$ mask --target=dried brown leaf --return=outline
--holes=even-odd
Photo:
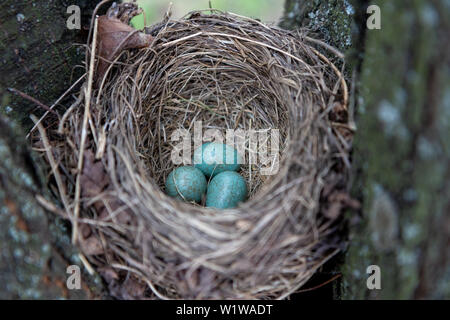
[[[143,48],[149,46],[153,39],[153,37],[137,30],[127,24],[131,18],[140,12],[137,8],[129,8],[126,3],[116,7],[112,7],[108,14],[98,17],[98,40],[99,54],[100,58],[98,63],[96,76],[98,85],[102,80],[111,62],[115,60],[120,53],[124,50],[136,48]]]

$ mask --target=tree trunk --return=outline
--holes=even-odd
[[[347,299],[415,299],[450,298],[450,116],[449,23],[450,7],[443,1],[350,1],[321,1],[286,0],[286,12],[282,25],[287,27],[304,26],[314,29],[329,43],[346,51],[349,81],[355,83],[355,95],[358,129],[355,137],[353,157],[353,195],[363,201],[364,206],[360,217],[349,212],[350,241],[341,270],[343,276],[335,296]],[[380,6],[381,12],[381,30],[366,30],[367,10],[368,4]],[[366,269],[372,265],[379,265],[381,273],[381,290],[368,290]],[[336,17],[345,17],[345,13],[351,13],[353,22]],[[347,47],[347,35],[352,34],[351,48]]]
[[[450,107],[449,22],[450,8],[445,1],[371,1],[380,7],[382,21],[381,30],[366,30],[366,36],[364,58],[359,78],[358,129],[354,146],[354,193],[364,199],[363,219],[360,226],[352,230],[349,249],[344,267],[344,298],[411,299],[434,299],[450,298]],[[381,290],[368,290],[366,268],[370,265],[379,265],[381,272]]]
[[[0,242],[1,246],[0,255],[0,299],[57,299],[61,298],[74,299],[89,299],[103,296],[102,283],[98,277],[91,277],[86,273],[81,274],[81,290],[69,290],[66,284],[67,278],[71,275],[66,272],[68,265],[77,265],[83,268],[75,248],[71,246],[67,231],[64,222],[54,216],[47,214],[37,201],[36,196],[50,197],[43,184],[44,180],[37,165],[40,162],[33,158],[24,141],[23,135],[20,129],[0,116]]]
[[[45,104],[50,104],[64,92],[79,71],[73,70],[74,66],[82,63],[84,48],[76,48],[73,44],[82,40],[82,35],[79,30],[68,30],[65,22],[70,14],[66,14],[67,1],[35,1],[21,2],[7,0],[2,2],[0,13],[0,47],[2,60],[0,64],[0,165],[0,280],[1,286],[0,299],[29,298],[56,299],[61,298],[78,299],[95,298],[104,296],[101,280],[97,277],[91,277],[85,271],[81,275],[81,290],[69,290],[65,283],[70,274],[66,273],[67,266],[72,264],[84,269],[76,250],[71,245],[64,222],[44,210],[38,203],[35,196],[51,197],[39,169],[40,164],[26,145],[22,125],[28,126],[30,114],[37,106],[13,94],[6,89],[12,87],[38,99]],[[82,25],[87,26],[87,18],[98,1],[71,1],[70,4],[80,5],[82,16]]]
[[[349,48],[351,44],[351,26],[352,20],[350,15],[352,12],[352,8],[347,1],[341,0],[330,0],[326,1],[316,0],[285,0],[285,12],[280,24],[283,28],[290,29],[294,29],[298,27],[304,27],[312,30],[316,32],[318,37],[324,40],[328,43],[341,50],[345,50]]]

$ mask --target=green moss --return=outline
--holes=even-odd
[[[344,268],[346,290],[343,298],[381,298],[408,299],[416,297],[445,297],[445,290],[440,291],[436,289],[444,277],[448,262],[445,233],[442,229],[446,221],[444,217],[450,206],[449,201],[450,155],[448,144],[450,137],[450,123],[439,119],[446,113],[445,93],[448,89],[449,77],[447,66],[442,65],[443,47],[440,35],[447,27],[444,19],[449,13],[449,8],[438,1],[434,6],[424,1],[417,0],[409,2],[373,1],[381,7],[382,29],[367,31],[366,51],[361,73],[358,124],[359,130],[355,138],[354,167],[359,180],[354,195],[364,198],[364,221],[357,230],[352,230],[350,248],[347,254],[347,262]],[[370,226],[372,208],[379,206],[380,199],[372,189],[376,184],[390,197],[396,209],[399,221],[397,234],[392,240],[392,247],[388,249],[380,248],[374,240],[374,233],[386,234],[387,224],[381,224],[373,230]],[[353,274],[355,270],[362,270],[371,264],[380,265],[382,273],[382,290],[369,292]],[[360,190],[366,190],[363,195]]]
[[[71,258],[77,254],[77,249],[71,245],[68,233],[60,219],[44,211],[35,198],[36,194],[50,198],[43,185],[44,177],[36,165],[39,161],[29,150],[25,143],[22,132],[15,122],[0,115],[0,241],[2,248],[0,255],[0,282],[2,286],[0,293],[0,298],[7,299],[56,299],[63,298],[84,299],[90,296],[102,296],[102,283],[87,274],[83,274],[83,281],[93,288],[90,292],[85,290],[67,291],[63,286],[67,277],[66,270],[67,264],[77,264],[81,266],[80,262]],[[55,285],[57,280],[62,286]]]
[[[281,26],[287,29],[294,29],[300,27],[305,27],[312,30],[317,33],[317,36],[321,38],[326,42],[338,48],[343,51],[347,49],[351,46],[351,27],[353,11],[354,10],[348,0],[334,0],[326,1],[314,0],[310,1],[292,0],[285,1],[285,10],[283,20],[282,18]]]

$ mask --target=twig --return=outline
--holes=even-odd
[[[170,46],[177,43],[196,37],[203,34],[203,32],[199,32],[194,34],[175,40],[167,43],[166,43],[161,46],[165,47]]]
[[[311,38],[312,37],[304,36],[304,39],[308,41],[319,45],[322,46],[333,53],[338,57],[341,59],[345,59],[345,55],[335,48],[324,42],[320,40]]]
[[[90,26],[88,36],[86,45],[89,51],[89,45],[92,33],[93,27],[93,23],[95,22],[97,15],[96,15],[100,7],[106,3],[111,1],[113,0],[104,0],[102,1],[96,5],[92,14]],[[86,67],[88,63],[88,56],[86,53]]]
[[[64,184],[62,181],[61,176],[58,169],[58,166],[52,154],[51,147],[42,124],[38,124],[37,127],[39,131],[46,153],[49,162],[54,176],[63,205],[66,211],[67,216],[71,217],[70,216],[69,204],[67,198]],[[37,123],[37,118],[33,115],[30,116],[33,122]]]
[[[343,275],[341,274],[337,274],[330,279],[321,284],[311,288],[299,290],[295,292],[297,293],[302,293],[316,290],[341,277]]]

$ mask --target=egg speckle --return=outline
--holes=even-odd
[[[184,166],[174,169],[168,176],[166,182],[166,193],[170,196],[178,199],[183,200],[190,202],[192,201],[199,202],[203,199],[202,198],[206,191],[207,183],[206,179],[202,172],[198,169],[194,167],[188,166]]]
[[[228,145],[219,143],[207,143],[198,148],[194,152],[194,156],[193,158],[195,167],[201,170],[208,177],[212,176],[213,177],[218,174],[222,172],[229,171],[238,171],[242,162],[242,158],[238,153],[236,149]]]
[[[226,171],[216,175],[211,181],[208,186],[206,200],[206,207],[212,207],[220,209],[227,209],[236,207],[239,202],[245,201],[248,192],[245,180],[241,175],[233,171]]]

